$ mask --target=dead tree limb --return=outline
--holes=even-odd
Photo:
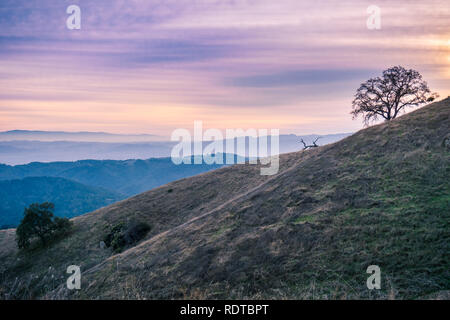
[[[317,141],[322,137],[317,137],[313,142],[313,144],[309,145],[306,144],[303,139],[300,140],[304,146],[303,150],[306,150],[310,148],[315,148],[320,146],[317,145]]]

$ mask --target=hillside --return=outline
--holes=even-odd
[[[72,217],[86,213],[120,200],[125,197],[117,193],[100,188],[87,186],[73,181],[61,178],[45,177],[30,177],[30,178],[0,181],[0,227],[5,225],[12,226],[17,226],[20,222],[23,216],[24,208],[33,203],[52,202],[55,204],[55,215],[63,217]]]
[[[312,150],[286,154],[281,157],[279,174],[271,177],[260,176],[258,166],[235,165],[174,182],[74,219],[75,229],[71,236],[46,249],[25,253],[18,253],[14,243],[14,230],[0,231],[0,294],[5,298],[95,299],[100,298],[126,299],[219,298],[338,299],[391,298],[395,299],[437,297],[444,295],[450,290],[450,97],[385,123],[362,130],[344,140]],[[153,227],[142,242],[118,255],[98,245],[109,226],[131,219],[145,221]],[[82,270],[82,289],[76,292],[65,289],[66,267],[72,264],[80,265]],[[374,264],[380,266],[382,274],[381,290],[368,291],[366,267]]]

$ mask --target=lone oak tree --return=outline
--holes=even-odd
[[[355,95],[355,98],[352,103],[353,109],[351,113],[354,119],[363,114],[363,122],[367,125],[372,121],[376,121],[379,117],[383,118],[387,121],[396,118],[399,113],[407,107],[416,107],[428,102],[432,101],[438,97],[438,93],[432,93],[420,73],[412,69],[408,70],[400,66],[396,66],[383,71],[382,77],[372,78],[361,84]]]

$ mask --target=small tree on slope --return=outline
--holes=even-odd
[[[66,218],[61,218],[53,216],[54,204],[52,203],[46,202],[41,204],[35,203],[26,208],[24,212],[24,217],[21,222],[16,231],[16,239],[19,249],[27,248],[30,246],[31,242],[34,238],[38,238],[43,246],[44,246],[51,240],[59,236],[68,232],[71,228],[72,222]]]

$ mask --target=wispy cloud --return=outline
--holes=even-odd
[[[322,70],[297,70],[258,75],[254,76],[247,76],[234,78],[227,81],[232,85],[242,87],[274,87],[287,86],[304,85],[329,84],[337,82],[345,82],[349,80],[361,79],[375,73],[374,71],[360,69],[352,70],[336,70],[328,69]]]
[[[34,129],[115,130],[119,132],[142,132],[168,134],[174,126],[190,126],[193,119],[203,119],[219,127],[260,125],[305,133],[305,127],[317,132],[350,131],[360,127],[348,115],[352,95],[358,84],[388,67],[399,64],[418,69],[429,82],[431,87],[443,96],[450,94],[450,32],[448,23],[450,16],[448,1],[377,1],[382,10],[382,30],[371,31],[366,28],[366,9],[373,1],[347,0],[343,1],[253,0],[83,0],[3,0],[0,5],[0,125],[3,130],[19,128]],[[67,5],[78,4],[82,10],[82,30],[68,30],[65,25]]]

